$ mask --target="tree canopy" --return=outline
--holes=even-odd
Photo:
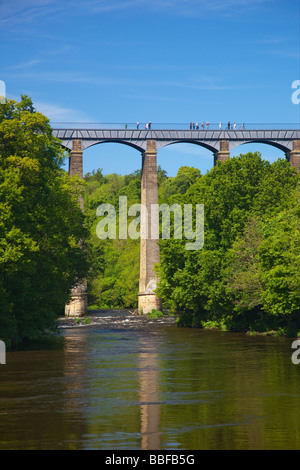
[[[192,251],[186,250],[186,239],[160,240],[160,262],[157,268],[159,279],[157,293],[162,299],[164,308],[179,313],[179,326],[215,326],[240,331],[264,331],[273,330],[288,332],[300,330],[299,251],[299,219],[300,176],[286,160],[279,159],[272,164],[262,158],[261,153],[255,152],[231,158],[203,175],[196,168],[184,167],[180,168],[177,175],[171,178],[159,167],[159,203],[189,205],[204,204],[204,245],[202,249]],[[99,240],[96,235],[96,221],[95,212],[99,203],[108,202],[117,206],[119,195],[127,195],[129,204],[140,201],[140,170],[123,177],[117,174],[105,176],[99,170],[92,175],[86,175],[85,204],[90,236],[88,240],[91,266],[90,275],[90,300],[95,306],[116,307],[137,307],[139,269],[139,240]]]
[[[299,199],[299,174],[284,160],[280,159],[272,164],[262,159],[260,154],[256,152],[232,158],[214,168],[195,182],[184,195],[182,203],[204,204],[205,220],[205,240],[203,249],[198,251],[188,251],[184,249],[184,243],[180,240],[169,240],[161,241],[161,260],[158,270],[160,281],[157,293],[171,310],[182,312],[179,323],[190,326],[221,325],[231,329],[264,331],[268,329],[288,329],[292,323],[296,328],[300,328],[300,299],[297,281],[299,276],[297,268],[298,259]]]
[[[53,137],[49,121],[45,116],[35,110],[30,97],[22,96],[20,102],[9,100],[0,106],[0,290],[1,294],[0,313],[0,336],[8,343],[17,343],[24,340],[38,338],[45,329],[53,326],[55,318],[62,312],[72,286],[85,275],[87,267],[85,253],[78,243],[87,235],[83,226],[84,220],[79,204],[80,191],[77,178],[72,179],[60,168],[65,156],[59,141]]]

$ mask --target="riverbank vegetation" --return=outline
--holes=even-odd
[[[296,334],[300,329],[299,235],[300,223],[299,200],[300,196],[299,175],[283,158],[271,164],[256,152],[233,158],[215,167],[204,176],[196,168],[182,167],[175,178],[170,178],[159,168],[159,203],[175,204],[205,204],[205,240],[202,250],[189,251],[185,249],[186,240],[160,240],[161,263],[157,268],[160,281],[157,293],[162,299],[164,308],[172,312],[180,312],[179,325],[197,327],[215,327],[236,331],[263,332],[274,330],[283,334]],[[96,235],[96,207],[103,202],[110,203],[117,207],[119,195],[127,195],[129,205],[140,201],[140,171],[122,177],[116,174],[105,176],[100,170],[86,176],[85,205],[90,237],[88,242],[91,266],[89,284],[90,300],[94,307],[136,308],[139,272],[139,240],[99,240]]]
[[[60,142],[52,136],[52,131],[47,118],[35,110],[30,99],[24,95],[20,102],[9,100],[0,106],[0,298],[0,337],[8,345],[36,339],[48,328],[52,328],[58,315],[64,312],[64,304],[68,300],[71,287],[85,274],[87,267],[84,250],[79,247],[79,243],[86,235],[83,215],[79,205],[80,186],[77,179],[70,179],[61,167],[64,157]]]
[[[99,219],[96,215],[97,208],[102,204],[110,204],[116,209],[117,221],[117,228],[119,223],[119,197],[127,196],[127,207],[140,202],[141,194],[141,171],[137,170],[131,174],[123,176],[117,174],[103,175],[102,170],[98,170],[85,175],[85,210],[86,224],[89,234],[87,241],[90,268],[88,276],[89,294],[89,303],[92,308],[137,308],[139,273],[139,264],[140,250],[139,239],[118,239],[99,239],[97,235],[96,230]],[[200,178],[200,171],[194,168],[184,167],[180,168],[176,177],[168,178],[165,171],[158,167],[159,203],[180,199],[190,186]],[[128,223],[136,217],[128,218]]]
[[[263,160],[259,153],[248,153],[219,164],[190,187],[182,199],[182,203],[205,204],[205,240],[203,249],[196,251],[187,251],[181,241],[169,240],[161,241],[161,262],[158,268],[160,283],[157,293],[162,297],[165,307],[183,312],[180,317],[179,325],[197,326],[214,325],[228,330],[258,332],[274,330],[293,335],[300,331],[300,308],[299,265],[300,247],[299,240],[300,218],[299,200],[300,196],[299,176],[287,161],[280,159],[271,164]]]

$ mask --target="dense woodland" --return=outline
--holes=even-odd
[[[34,110],[30,99],[24,95],[19,103],[10,100],[0,108],[0,338],[11,344],[38,338],[45,329],[53,327],[58,316],[62,314],[72,286],[82,277],[88,278],[90,308],[136,308],[139,276],[139,240],[99,240],[95,229],[100,218],[95,215],[99,204],[108,203],[118,208],[119,196],[127,196],[128,205],[140,202],[141,180],[140,169],[128,175],[103,175],[101,168],[86,175],[83,184],[61,169],[65,156],[58,140],[53,138],[48,119]],[[203,176],[198,169],[182,166],[175,177],[168,177],[164,169],[158,168],[159,204],[205,204],[205,240],[202,250],[189,251],[185,249],[186,240],[160,240],[161,261],[156,270],[160,280],[157,293],[162,299],[165,312],[179,314],[178,326],[213,327],[236,331],[264,332],[275,331],[279,334],[297,335],[300,330],[300,204],[300,175],[282,158],[271,164],[258,153],[248,153],[219,164]],[[85,214],[81,212],[78,199],[83,187]]]
[[[100,240],[95,231],[100,218],[96,216],[97,207],[105,202],[111,204],[116,208],[118,216],[119,196],[126,196],[128,206],[140,202],[141,192],[141,171],[137,170],[131,174],[123,176],[116,174],[103,176],[102,169],[97,170],[85,176],[85,210],[86,224],[89,234],[87,242],[90,269],[88,277],[90,306],[106,308],[137,308],[139,273],[139,240],[134,240],[129,237],[125,240],[115,239]],[[194,168],[182,167],[175,178],[168,178],[165,172],[158,166],[159,203],[171,201],[174,195],[177,203],[190,186],[200,178],[200,171]]]
[[[161,263],[157,268],[160,281],[157,293],[162,299],[164,309],[179,314],[179,326],[220,327],[227,330],[262,332],[274,330],[282,334],[296,334],[300,329],[300,244],[299,240],[300,218],[300,195],[299,176],[286,160],[280,159],[271,164],[256,152],[233,158],[215,167],[204,176],[195,168],[181,167],[176,177],[170,179],[160,167],[158,173],[159,204],[205,204],[205,236],[204,247],[198,251],[189,251],[185,249],[186,240],[160,240]],[[119,195],[126,195],[129,203],[139,202],[140,198],[140,171],[122,177],[116,174],[105,176],[99,171],[86,175],[85,206],[88,227],[90,235],[88,242],[91,268],[89,275],[90,302],[96,307],[116,307],[135,308],[137,303],[139,268],[139,242],[134,240],[99,240],[96,235],[97,218],[95,214],[98,205],[105,201],[117,207]]]

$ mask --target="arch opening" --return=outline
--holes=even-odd
[[[101,144],[105,144],[109,143],[118,144],[124,145],[135,149],[136,150],[140,152],[143,152],[144,150],[143,148],[131,142],[117,139],[113,140],[114,139],[111,139],[107,140],[102,140],[94,143],[85,147],[85,149],[86,149],[97,146]]]
[[[186,144],[190,144],[195,145],[199,147],[202,147],[214,153],[214,152],[218,151],[216,148],[204,142],[190,139],[186,140],[183,140],[173,141],[166,144],[162,147],[160,148],[164,148],[171,145]]]
[[[204,174],[213,168],[214,164],[214,155],[215,149],[212,148],[193,141],[185,141],[181,142],[172,142],[159,149],[157,155],[157,162],[161,167],[162,169],[166,171],[168,176],[172,177],[176,176],[180,167],[184,166],[188,166],[196,168],[200,170],[201,174]]]
[[[141,151],[136,148],[132,145],[120,141],[114,142],[111,141],[101,142],[83,149],[83,175],[90,173],[101,168],[104,175],[116,173],[122,175],[129,174],[141,168]],[[69,163],[66,159],[63,167],[67,172]]]
[[[268,161],[272,163],[280,158],[286,159],[286,153],[289,152],[289,149],[279,144],[272,142],[268,142],[248,141],[238,145],[232,149],[230,153],[231,157],[235,156],[239,156],[241,154],[246,154],[250,152],[254,153],[256,151],[260,152],[263,159]]]

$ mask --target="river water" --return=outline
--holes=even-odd
[[[300,366],[292,363],[291,338],[255,337],[225,332],[177,327],[173,318],[152,321],[144,317],[134,316],[125,311],[96,311],[88,315],[92,323],[79,325],[72,319],[60,319],[59,324],[60,334],[43,343],[21,351],[7,352],[5,365],[0,365],[0,449],[70,449],[141,450],[262,449],[300,449]]]

